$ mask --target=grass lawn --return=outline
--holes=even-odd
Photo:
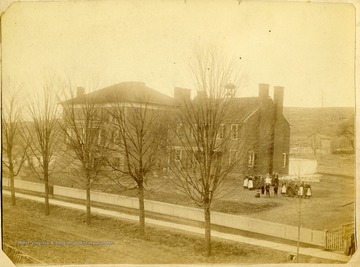
[[[318,182],[311,183],[312,191],[313,195],[311,199],[303,199],[301,207],[301,223],[302,227],[320,230],[331,229],[339,227],[343,224],[354,222],[354,207],[355,193],[354,178],[347,176],[323,175]],[[231,177],[225,184],[219,198],[215,199],[212,206],[212,210],[222,212],[247,216],[264,220],[291,225],[297,226],[298,222],[298,198],[283,197],[280,193],[278,197],[272,197],[268,198],[263,195],[259,198],[255,198],[255,191],[244,190],[242,187],[242,179],[239,177]],[[147,199],[187,206],[197,207],[188,197],[181,194],[171,182],[169,178],[159,175],[156,177],[149,177],[146,188],[145,197]],[[93,189],[111,193],[136,197],[137,193],[136,190],[123,191],[117,185],[107,182],[101,182],[94,185]],[[71,186],[81,188],[79,184],[74,182],[75,179],[67,179],[67,176],[57,175],[52,180],[53,184],[64,186]],[[35,182],[39,181],[26,175],[23,179]]]
[[[302,227],[319,230],[332,229],[354,221],[354,209],[355,193],[354,178],[345,176],[322,175],[319,182],[311,183],[313,195],[310,199],[301,199],[301,223]],[[219,198],[215,199],[212,206],[212,210],[227,213],[242,215],[254,218],[296,226],[298,225],[298,213],[299,209],[298,198],[284,197],[279,193],[278,197],[274,197],[273,195],[269,198],[262,194],[260,198],[255,198],[256,191],[251,191],[243,189],[241,179],[233,179],[224,184],[224,190]],[[157,178],[149,181],[148,186],[151,189],[146,192],[147,199],[187,206],[191,206],[196,207],[192,201],[187,197],[178,192],[169,182]],[[120,192],[116,186],[108,188],[107,192],[118,193],[131,196],[136,196],[136,191],[132,191]]]
[[[55,206],[51,206],[51,212],[50,216],[45,216],[43,204],[17,198],[17,206],[11,207],[9,196],[3,196],[3,240],[5,244],[15,247],[23,253],[47,264],[104,264],[108,263],[117,264],[167,264],[220,263],[287,263],[287,253],[255,246],[214,239],[212,245],[214,255],[207,259],[203,253],[203,242],[202,235],[191,234],[180,231],[170,230],[158,227],[147,227],[146,238],[142,239],[137,238],[137,224],[129,221],[124,221],[102,216],[93,216],[93,223],[87,227],[85,212]],[[300,255],[300,262],[323,263],[333,263],[335,262]]]

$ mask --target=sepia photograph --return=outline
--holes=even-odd
[[[5,1],[0,4],[1,26],[1,246],[0,266],[66,266],[211,265],[331,265],[359,266],[360,262],[356,226],[357,191],[356,172],[356,34],[359,21],[356,5],[349,1],[289,1],[193,0],[45,1]]]

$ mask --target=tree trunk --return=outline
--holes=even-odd
[[[86,190],[86,211],[87,221],[87,225],[90,225],[91,223],[91,210],[90,193],[90,179],[91,178],[87,177]]]
[[[144,188],[142,184],[140,184],[138,188],[139,200],[139,235],[140,237],[144,237],[145,235],[145,216],[144,199]]]
[[[48,177],[49,176],[45,175],[45,182],[44,180],[45,188],[45,215],[49,215],[50,214],[49,201],[49,190]]]
[[[14,179],[14,175],[13,170],[10,170],[10,184],[11,198],[11,202],[14,207],[16,205],[15,190]]]
[[[297,246],[297,252],[296,261],[298,264],[299,260],[299,258],[300,252],[299,254],[300,242],[300,237],[301,221],[301,198],[299,195],[298,210],[298,229]]]
[[[211,232],[210,207],[210,202],[209,204],[208,202],[204,204],[204,208],[205,226],[205,245],[206,255],[208,258],[211,254]]]

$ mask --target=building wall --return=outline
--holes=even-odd
[[[276,108],[274,103],[268,96],[263,103],[262,107],[244,122],[239,124],[239,138],[235,140],[231,139],[226,149],[224,162],[229,164],[235,152],[238,162],[232,172],[244,175],[264,175],[268,173],[276,172],[280,174],[288,174],[288,160],[290,145],[290,127],[287,121],[282,115],[276,121]],[[227,123],[225,126],[227,134],[231,131],[231,123]],[[249,158],[251,153],[254,153],[255,159],[252,165]],[[184,150],[181,154],[186,166],[186,154]],[[181,149],[181,143],[177,142],[177,149]],[[283,156],[285,153],[285,164],[283,167]],[[185,127],[184,131],[190,131]],[[239,123],[234,120],[234,124]]]
[[[292,158],[289,161],[289,168],[288,166],[289,171],[288,175],[294,175],[299,177],[303,177],[305,175],[310,175],[315,174],[317,173],[317,169],[318,163],[317,165],[317,160],[306,159]]]
[[[241,146],[239,149],[240,156],[239,163],[238,167],[234,169],[234,171],[240,173],[248,175],[254,175],[259,173],[259,145],[258,147],[260,137],[258,133],[259,129],[260,117],[260,110],[252,116],[242,125],[241,132],[242,139],[241,142]],[[250,158],[253,154],[256,157],[252,163]]]
[[[268,99],[265,103],[263,103],[260,109],[260,115],[261,115],[258,132],[259,136],[259,173],[264,175],[272,172],[273,154],[273,144],[274,134],[275,118],[274,120],[275,113],[273,101]]]
[[[289,174],[289,164],[290,142],[290,127],[287,121],[284,117],[280,117],[282,118],[278,119],[275,125],[274,151],[273,166],[273,171],[280,174]]]
[[[230,118],[225,125],[227,134],[231,131],[231,123],[239,124],[239,135],[238,140],[231,140],[230,145],[224,149],[225,157],[225,163],[230,161],[235,152],[238,162],[233,171],[237,173],[248,174],[259,174],[264,175],[273,171],[283,174],[288,173],[288,163],[283,167],[283,153],[286,153],[286,164],[288,160],[290,141],[290,129],[286,120],[282,115],[282,106],[283,90],[277,90],[273,101],[269,96],[269,85],[262,83],[259,87],[259,100],[260,108],[244,122],[241,115],[234,119]],[[175,106],[164,113],[168,120],[163,128],[169,128],[176,129],[178,111]],[[164,134],[164,144],[171,140],[172,146],[182,150],[181,154],[186,162],[191,162],[192,160],[179,140],[173,142],[174,136]],[[158,168],[166,167],[171,160],[171,155],[177,155],[170,149],[163,148],[163,153],[159,153]],[[175,99],[178,106],[190,100],[190,92],[188,89],[178,88],[175,91]],[[112,157],[123,164],[123,157],[118,153]],[[187,136],[191,136],[189,129],[189,125],[183,125]],[[111,124],[108,124],[108,135],[113,130]],[[149,110],[148,114],[151,118],[153,112],[159,112],[155,110]],[[251,152],[253,153],[254,159],[252,163],[249,161]],[[126,115],[131,117],[135,115],[128,111]],[[105,122],[112,121],[110,117]]]

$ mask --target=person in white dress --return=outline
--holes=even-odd
[[[308,189],[307,187],[306,198],[310,198],[312,195],[312,193],[310,185],[309,185]]]
[[[286,195],[286,186],[285,182],[282,186],[281,193],[282,195]]]
[[[248,188],[248,180],[249,182],[248,176],[245,176],[243,184],[243,188],[246,189]]]
[[[298,197],[302,198],[304,195],[304,186],[302,182],[299,187],[298,193]]]
[[[253,190],[254,189],[253,182],[253,177],[251,176],[248,181],[248,188],[249,190]]]
[[[272,184],[271,183],[271,178],[269,173],[267,174],[266,175],[265,180],[265,184],[268,185]]]

